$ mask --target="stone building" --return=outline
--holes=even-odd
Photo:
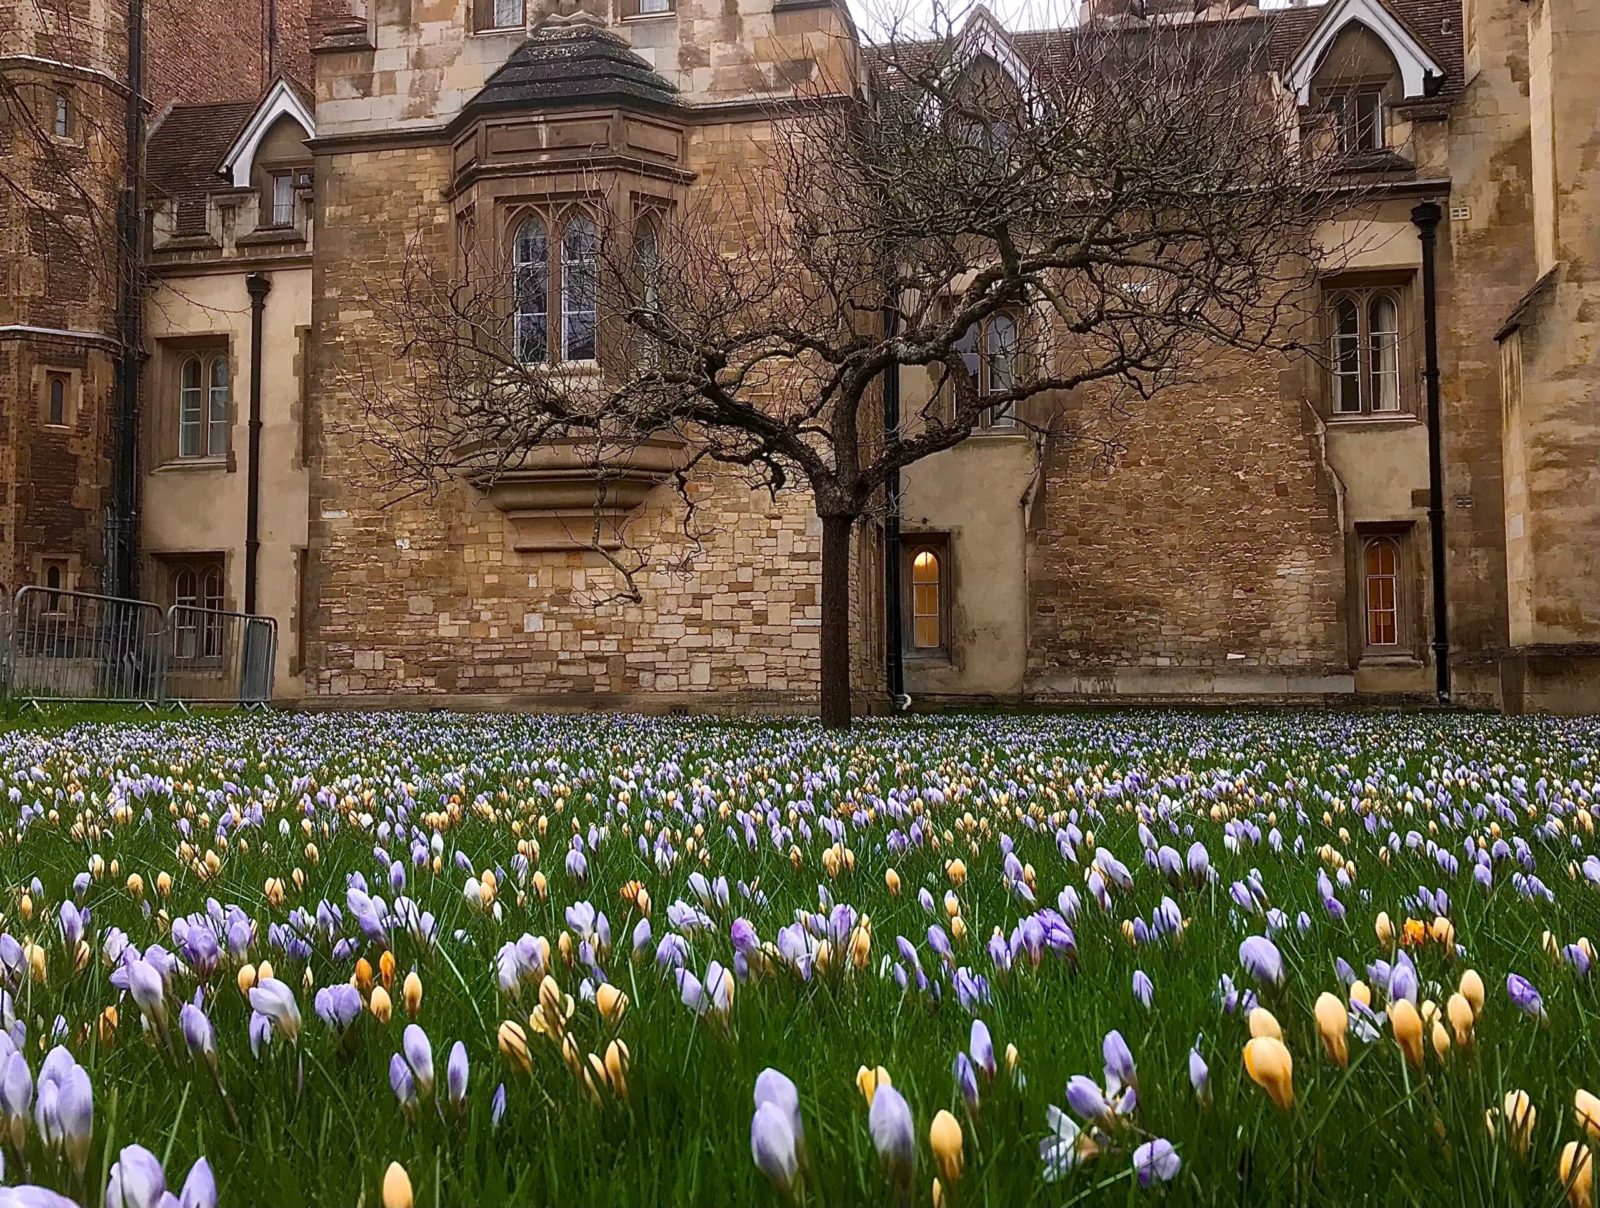
[[[545,302],[526,329],[542,355],[584,373],[602,317],[581,284],[594,253],[586,199],[624,198],[641,230],[675,196],[714,184],[738,190],[748,149],[771,137],[771,99],[877,70],[844,10],[828,0],[424,0],[336,0],[313,18],[314,96],[285,81],[230,103],[173,107],[150,138],[141,546],[147,594],[267,610],[281,622],[279,694],[324,703],[810,707],[818,669],[818,523],[803,492],[770,498],[726,477],[698,474],[688,486],[705,527],[689,539],[669,476],[678,450],[646,443],[616,464],[596,526],[594,477],[568,447],[545,447],[491,486],[454,480],[434,498],[402,500],[367,450],[353,380],[407,372],[371,356],[380,328],[369,298],[419,254],[446,262],[470,238],[539,277]],[[1202,379],[1117,418],[1088,398],[1066,401],[1066,427],[1047,440],[1004,418],[904,474],[897,550],[873,521],[857,535],[855,683],[864,707],[884,707],[893,676],[916,701],[1432,699],[1438,685],[1434,601],[1446,600],[1453,698],[1506,709],[1600,710],[1600,278],[1597,0],[1332,0],[1284,9],[1087,6],[1086,21],[1239,22],[1263,41],[1275,87],[1336,136],[1375,198],[1358,219],[1329,225],[1316,316],[1324,357],[1213,356]],[[1024,75],[1064,32],[1008,33],[979,9],[961,35],[975,64]],[[1426,344],[1437,343],[1442,490],[1430,490]],[[624,528],[639,560],[638,599],[621,599],[608,535]],[[984,380],[1008,334],[975,332],[973,368]],[[914,399],[929,383],[906,372],[898,390]]]
[[[138,236],[122,204],[129,181],[127,148],[142,145],[143,130],[176,102],[212,102],[262,90],[281,71],[309,78],[309,28],[304,0],[228,0],[199,7],[176,0],[144,0],[142,25],[130,29],[128,0],[0,0],[0,585],[6,594],[28,583],[95,590],[114,586],[116,553],[133,548],[137,494],[118,487],[119,465],[129,466],[141,377],[133,371],[131,389],[118,377],[139,361],[123,355],[131,343],[141,345],[136,322],[143,305],[142,264],[119,253]],[[134,41],[140,43],[136,77],[129,70]],[[142,164],[132,177],[147,185]]]

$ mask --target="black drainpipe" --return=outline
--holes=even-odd
[[[262,364],[262,332],[265,302],[271,287],[270,279],[261,273],[251,273],[245,280],[251,303],[250,394],[248,430],[247,505],[243,612],[254,614],[256,610],[257,569],[259,547],[260,463]]]
[[[107,589],[110,594],[133,598],[137,591],[136,566],[138,498],[137,431],[138,426],[142,304],[142,162],[144,131],[144,0],[129,0],[127,8],[128,94],[125,121],[125,175],[117,224],[119,267],[118,334],[121,346],[117,369],[118,403],[114,421],[114,446],[111,535]]]
[[[904,695],[904,669],[902,643],[900,529],[900,473],[896,470],[889,475],[885,486],[884,577],[886,635],[885,666],[886,686],[892,707],[899,709]],[[900,389],[899,366],[897,362],[885,372],[883,390],[883,421],[886,440],[900,428]],[[897,324],[898,302],[898,297],[884,308],[885,335],[893,339]]]
[[[1451,701],[1451,680],[1446,567],[1446,546],[1441,421],[1440,376],[1438,356],[1437,309],[1435,260],[1437,228],[1442,214],[1438,203],[1429,201],[1414,206],[1410,217],[1417,228],[1421,245],[1425,363],[1424,378],[1426,391],[1429,468],[1429,504],[1428,511],[1431,557],[1433,648],[1438,702],[1445,705]]]

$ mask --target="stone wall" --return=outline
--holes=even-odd
[[[1349,691],[1344,556],[1334,484],[1322,460],[1314,418],[1288,366],[1224,353],[1211,363],[1205,384],[1172,389],[1125,411],[1102,398],[1074,400],[1067,415],[1077,439],[1053,441],[1047,456],[1028,581],[1031,614],[1027,690],[1032,694],[1287,693]]]
[[[452,219],[442,194],[450,176],[447,148],[419,147],[330,154],[318,158],[317,245],[341,249],[337,257],[318,257],[313,275],[311,424],[312,472],[308,594],[316,602],[307,627],[307,695],[345,700],[420,693],[558,705],[666,699],[702,704],[757,700],[809,705],[818,669],[820,529],[806,494],[793,490],[774,501],[728,477],[703,476],[690,482],[698,543],[683,535],[683,507],[670,486],[657,487],[630,517],[622,561],[639,554],[639,602],[618,602],[623,577],[598,554],[581,552],[518,553],[509,548],[506,517],[467,483],[451,483],[437,499],[385,506],[394,488],[362,443],[354,375],[397,371],[379,354],[384,341],[368,299],[369,286],[398,277],[407,241],[433,257],[449,255]],[[733,166],[747,143],[725,124],[694,139],[694,166],[708,179]]]

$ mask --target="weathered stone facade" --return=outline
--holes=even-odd
[[[883,707],[890,617],[900,616],[906,689],[920,702],[1110,699],[1432,699],[1436,683],[1428,452],[1423,218],[1438,206],[1433,321],[1440,366],[1445,581],[1455,699],[1504,708],[1600,709],[1600,255],[1594,240],[1600,137],[1592,64],[1600,46],[1597,0],[1535,0],[1509,8],[1473,0],[1332,0],[1324,5],[1204,10],[1197,19],[1259,23],[1277,83],[1314,123],[1337,95],[1380,116],[1348,133],[1371,203],[1325,231],[1320,295],[1304,300],[1308,341],[1322,356],[1212,355],[1189,383],[1132,407],[1096,394],[1037,403],[1060,411],[1048,437],[998,426],[905,472],[898,502],[902,547],[886,550],[878,515],[855,538],[853,687],[864,706]],[[296,187],[297,238],[262,232],[263,178],[231,179],[218,151],[154,166],[151,260],[168,293],[153,314],[146,441],[168,449],[173,398],[162,352],[223,339],[233,368],[232,445],[220,461],[174,469],[147,455],[146,564],[166,568],[203,553],[224,559],[227,604],[240,605],[240,410],[248,385],[245,279],[271,276],[264,465],[272,502],[262,601],[286,634],[279,689],[324,704],[425,701],[560,706],[810,708],[818,675],[820,529],[803,491],[768,499],[732,477],[696,472],[691,521],[666,475],[674,450],[648,449],[604,516],[628,537],[598,553],[577,537],[570,459],[554,448],[503,486],[451,480],[436,497],[405,500],[367,447],[357,385],[405,370],[370,355],[382,341],[370,296],[418,254],[448,263],[468,225],[505,240],[527,213],[564,223],[593,189],[670,205],[713,187],[748,207],[749,164],[771,134],[770,99],[850,81],[871,70],[844,10],[824,0],[602,4],[601,0],[324,0],[313,15],[316,87],[304,121],[257,157],[282,166],[306,143],[314,185]],[[15,486],[0,502],[12,581],[28,581],[30,550],[72,542],[90,564],[104,478],[104,424],[22,441],[15,406],[1,456]],[[937,643],[913,642],[912,558],[936,556]],[[105,398],[114,347],[90,341],[59,352],[58,364]],[[1341,304],[1365,352],[1359,389],[1331,373]],[[242,136],[260,106],[174,114]],[[552,70],[565,54],[623,66],[599,82]],[[0,340],[0,378],[12,392],[36,369]],[[30,536],[22,505],[32,498],[68,527]],[[1049,52],[1049,32],[1015,35],[1012,66]],[[50,319],[109,334],[109,310]],[[1087,19],[1126,20],[1126,4],[1090,4]],[[1008,36],[981,11],[972,18],[989,45]],[[902,598],[883,597],[889,560],[902,570]],[[221,81],[197,77],[191,87],[222,102]],[[42,277],[13,269],[10,297]],[[904,373],[899,392],[914,399],[927,382]]]

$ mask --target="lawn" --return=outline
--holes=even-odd
[[[1441,714],[1132,712],[869,721],[842,738],[803,722],[428,714],[262,715],[16,724],[0,734],[0,985],[0,1124],[7,1184],[44,1186],[81,1204],[150,1207],[156,1174],[189,1204],[253,1205],[613,1205],[1222,1203],[1551,1204],[1589,1201],[1584,1092],[1600,1090],[1600,1024],[1588,936],[1600,936],[1600,846],[1594,837],[1600,722]]]

